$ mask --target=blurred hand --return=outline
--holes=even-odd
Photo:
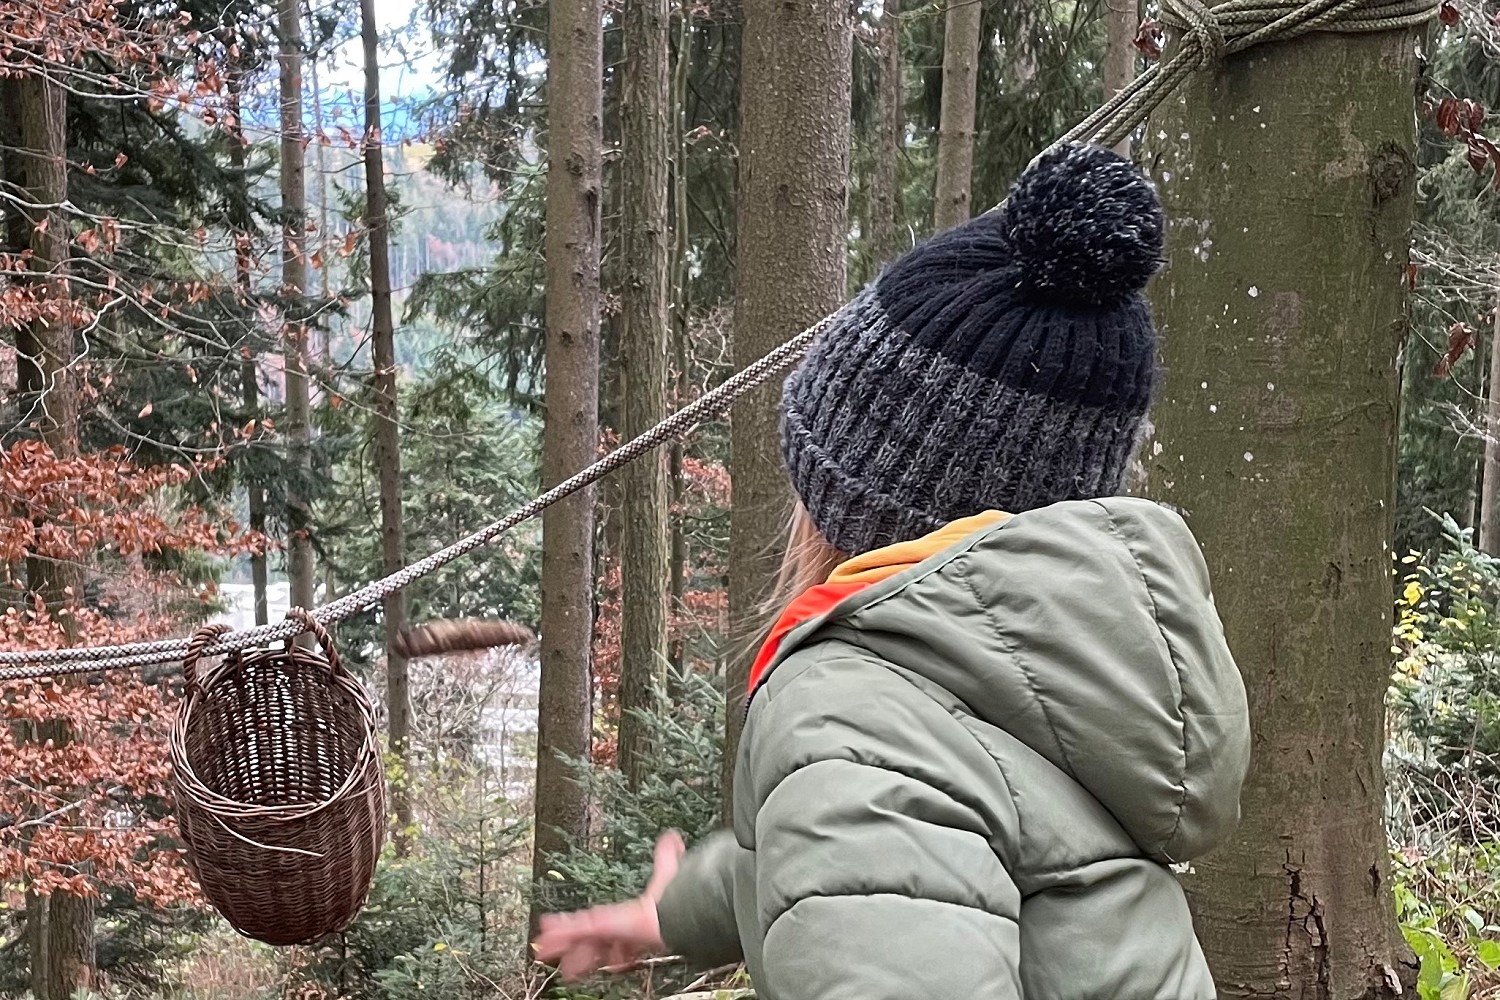
[[[661,952],[664,946],[661,940],[657,912],[657,903],[677,872],[686,845],[679,834],[670,831],[657,840],[652,875],[642,896],[628,902],[597,907],[569,914],[546,915],[541,918],[539,933],[533,945],[538,961],[557,966],[564,981],[575,981],[600,970],[629,965],[646,955]]]

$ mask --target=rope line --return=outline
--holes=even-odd
[[[829,315],[621,447],[497,521],[400,570],[314,611],[311,617],[325,626],[351,617],[378,604],[383,597],[449,564],[670,440],[685,435],[707,419],[724,412],[734,400],[792,365],[833,318]],[[17,664],[0,668],[0,682],[150,665],[184,658],[192,641],[185,638],[108,646],[0,652],[0,664]],[[297,636],[307,629],[295,618],[225,635],[201,649],[200,656],[215,656]]]
[[[1064,135],[1054,145],[1085,140],[1112,147],[1130,134],[1192,74],[1216,68],[1226,57],[1271,40],[1286,40],[1314,32],[1367,33],[1406,30],[1422,25],[1434,15],[1441,0],[1230,0],[1212,7],[1200,0],[1162,0],[1162,23],[1179,37],[1176,49],[1166,61],[1154,64]],[[707,419],[726,412],[735,399],[793,365],[834,317],[830,314],[631,441],[494,522],[419,561],[313,611],[313,619],[324,625],[338,623],[377,605],[382,598],[460,558],[670,440],[685,436]],[[117,645],[44,650],[0,651],[0,682],[145,666],[184,658],[191,640],[184,638]],[[293,618],[281,622],[223,635],[200,652],[203,656],[214,656],[292,638],[305,631],[305,626]]]

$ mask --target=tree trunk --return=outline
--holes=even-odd
[[[1132,82],[1136,74],[1137,53],[1134,43],[1139,24],[1138,0],[1106,0],[1106,48],[1102,70],[1104,95],[1106,100],[1112,98]],[[1131,139],[1127,136],[1113,147],[1118,154],[1129,159],[1131,153]]]
[[[377,26],[373,0],[361,0],[362,38],[365,67],[365,110],[364,155],[366,186],[366,226],[369,240],[373,338],[375,445],[381,525],[382,572],[388,575],[401,569],[405,560],[396,367],[389,259],[389,221],[384,173]],[[394,842],[399,855],[408,852],[413,818],[411,799],[410,743],[411,708],[407,659],[398,651],[397,639],[408,620],[405,591],[398,589],[382,599],[390,751],[398,765],[398,779],[392,783],[392,803],[396,827]]]
[[[623,436],[626,441],[648,429],[666,416],[667,390],[669,248],[667,226],[668,162],[668,0],[626,0],[623,13],[624,53],[621,96],[622,304],[621,362],[624,389]],[[644,727],[634,713],[651,708],[657,684],[665,679],[667,656],[667,621],[669,541],[666,454],[660,449],[626,466],[622,473],[622,645],[618,766],[636,784],[650,754]]]
[[[317,242],[326,257],[329,233],[329,217],[327,151],[324,133],[325,125],[322,118],[321,91],[318,70],[318,60],[316,55],[308,61],[308,74],[313,103],[313,120],[316,133],[311,139],[316,148],[315,167],[317,174],[317,199],[318,205]],[[326,378],[334,367],[331,355],[331,324],[320,325],[320,347],[319,356]],[[326,259],[319,267],[320,295],[326,302],[330,297],[329,269]],[[310,8],[307,12],[309,24],[313,24],[313,14]]]
[[[550,487],[589,465],[598,445],[600,290],[600,199],[602,148],[602,13],[600,0],[551,0],[547,88],[549,121],[546,203],[546,363],[543,480]],[[594,611],[594,490],[586,489],[548,509],[543,516],[542,597],[533,873],[539,887],[547,876],[550,856],[566,850],[569,837],[586,837],[588,816],[585,793],[562,758],[586,759],[591,742],[591,646]],[[531,918],[534,929],[542,900],[534,893]]]
[[[942,231],[969,220],[971,212],[971,181],[974,144],[978,53],[981,40],[982,0],[950,0],[945,17],[941,101],[934,201],[934,230]]]
[[[4,169],[0,177],[0,183],[11,185],[18,191],[25,188],[25,175],[22,159],[20,132],[20,83],[18,77],[0,78],[0,168]],[[4,252],[18,254],[24,251],[29,242],[29,227],[25,216],[13,206],[8,206],[5,211]]]
[[[18,369],[21,380],[34,379],[29,399],[44,442],[60,458],[78,455],[75,333],[70,319],[68,274],[69,220],[60,207],[68,198],[66,110],[66,91],[52,78],[26,76],[19,81],[20,146],[19,166],[24,174],[27,201],[44,207],[34,210],[29,235],[33,288],[45,308],[26,338],[34,352],[30,376]],[[37,1000],[68,1000],[77,992],[91,989],[94,977],[94,899],[60,892],[45,896],[27,892],[27,932],[31,955],[31,989]],[[80,564],[52,559],[28,558],[28,587],[42,599],[70,645],[78,640],[77,625],[71,611],[82,595],[84,578]],[[71,739],[71,725],[65,717],[39,721],[33,726],[36,741],[65,746]]]
[[[876,158],[872,179],[872,249],[878,265],[888,263],[898,255],[897,226],[901,211],[900,165],[904,143],[903,65],[901,55],[901,0],[885,0],[879,27],[879,120]]]
[[[243,198],[249,201],[249,182],[244,173],[246,166],[246,143],[241,116],[242,71],[236,63],[226,75],[226,101],[229,118],[229,159]],[[240,229],[235,231],[235,287],[241,306],[247,306],[252,292],[252,236],[248,230]],[[250,554],[255,625],[268,624],[268,560],[265,551]],[[252,347],[248,343],[241,364],[242,399],[248,419],[259,419],[259,364]],[[264,486],[251,480],[247,486],[250,531],[263,534],[266,527],[266,500]]]
[[[95,978],[95,904],[92,898],[57,892],[45,897],[27,892],[28,941],[31,951],[31,993],[35,1000],[71,1000],[81,991],[87,991]],[[56,720],[61,732],[48,732],[45,727],[39,727],[39,739],[52,739],[58,747],[66,745],[68,725],[65,720]]]
[[[742,38],[740,172],[737,221],[738,245],[733,352],[736,369],[746,367],[789,337],[839,306],[846,296],[847,188],[849,175],[852,32],[849,4],[789,4],[776,0],[745,0]],[[792,498],[779,450],[779,379],[742,396],[733,408],[731,424],[732,465],[729,598],[732,634],[737,641],[750,640],[759,629],[759,611],[774,577]],[[745,649],[729,665],[725,776],[731,777],[751,652]]]
[[[47,307],[29,331],[37,353],[33,360],[39,374],[40,401],[36,416],[43,440],[59,456],[77,455],[77,403],[74,371],[74,333],[67,304],[71,293],[68,282],[69,220],[60,207],[68,197],[66,146],[66,91],[52,79],[27,76],[20,81],[20,136],[23,149],[21,160],[29,202],[45,207],[34,210],[29,233],[32,280],[36,295]]]
[[[1396,997],[1413,974],[1394,916],[1383,813],[1384,696],[1388,685],[1398,357],[1408,327],[1403,284],[1413,212],[1415,162],[1413,37],[1407,32],[1349,35],[1320,34],[1263,48],[1189,84],[1184,99],[1167,101],[1148,129],[1171,225],[1167,270],[1155,285],[1166,371],[1148,461],[1153,496],[1182,510],[1204,545],[1229,643],[1245,676],[1255,728],[1252,772],[1242,797],[1244,819],[1236,837],[1186,876],[1204,947],[1223,997],[1365,999]]]
[[[691,310],[691,270],[687,158],[689,148],[687,106],[688,81],[691,64],[693,0],[682,0],[678,12],[678,40],[672,92],[669,104],[674,114],[673,208],[672,231],[673,243],[672,376],[673,406],[683,406],[688,399],[689,381],[688,341]],[[670,611],[685,621],[684,601],[688,574],[686,520],[683,507],[686,497],[683,441],[679,438],[672,442],[670,456],[671,500]],[[671,642],[669,656],[674,671],[680,671],[686,658],[686,645],[681,625]]]
[[[1500,279],[1500,268],[1497,269],[1496,299],[1490,350],[1489,381],[1486,395],[1485,440],[1480,497],[1481,510],[1478,535],[1480,548],[1491,555],[1500,555],[1500,346]]]
[[[306,218],[302,88],[302,40],[298,0],[278,0],[281,156],[280,183],[284,232],[281,255],[283,296],[287,299],[284,359],[286,431],[290,476],[287,486],[288,533],[286,554],[291,606],[311,609],[315,601],[310,507],[311,465],[308,366]]]

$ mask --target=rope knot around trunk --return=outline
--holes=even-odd
[[[1089,141],[1111,147],[1131,134],[1168,95],[1176,91],[1194,73],[1216,69],[1229,57],[1261,43],[1287,40],[1315,32],[1350,34],[1410,30],[1424,24],[1435,14],[1442,0],[1226,0],[1217,4],[1200,0],[1162,0],[1162,22],[1177,41],[1164,57],[1063,136],[1058,143]]]
[[[1183,36],[1182,47],[1184,55],[1191,54],[1195,70],[1209,69],[1221,62],[1226,54],[1226,40],[1224,30],[1215,11],[1200,0],[1163,0],[1163,19],[1165,23],[1181,31]]]

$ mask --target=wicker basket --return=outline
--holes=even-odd
[[[209,625],[195,636],[184,663],[186,693],[170,735],[177,818],[189,860],[207,898],[239,933],[272,945],[309,944],[346,927],[366,901],[385,834],[385,797],[374,710],[363,686],[344,669],[325,629],[300,608],[288,613],[317,638],[323,652],[295,646],[230,653],[218,666],[199,672],[200,651],[228,629]]]

